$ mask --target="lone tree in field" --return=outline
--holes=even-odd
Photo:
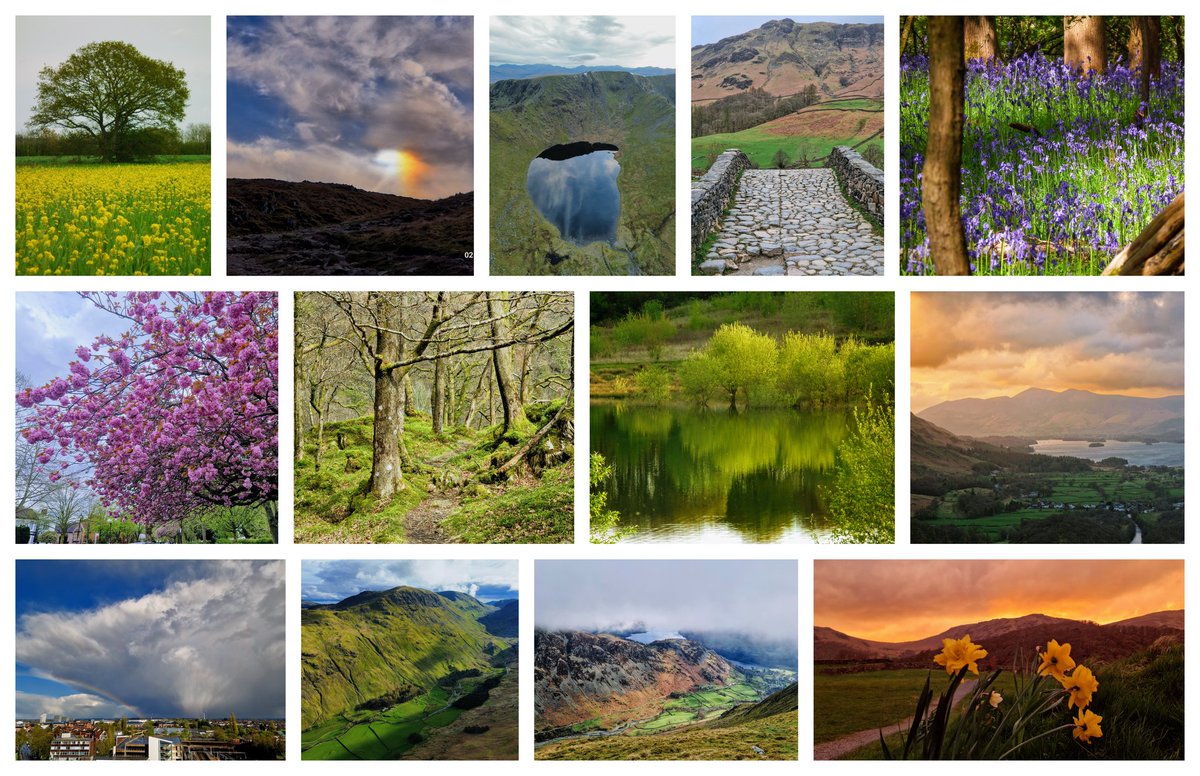
[[[95,142],[98,153],[106,162],[130,160],[139,136],[165,132],[174,135],[184,116],[189,94],[184,71],[167,62],[146,57],[132,45],[115,40],[86,44],[57,67],[44,67],[39,74],[36,106],[27,126],[34,131],[57,127],[69,132],[84,132]]]

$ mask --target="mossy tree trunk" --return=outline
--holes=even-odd
[[[511,347],[500,345],[511,340],[507,317],[509,313],[508,296],[506,292],[487,292],[487,305],[493,342],[492,357],[496,387],[503,420],[502,436],[513,430],[522,431],[531,425],[525,416],[518,389],[513,379],[513,363]]]

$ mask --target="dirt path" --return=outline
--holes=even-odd
[[[441,525],[442,520],[456,510],[460,502],[460,490],[456,488],[449,491],[435,491],[405,515],[405,534],[407,543],[433,544],[454,543],[453,539],[446,534]],[[476,444],[478,440],[468,437],[454,447],[424,463],[424,465],[436,470],[442,468],[448,461]]]
[[[830,760],[837,759],[859,748],[879,741],[880,729],[869,729],[846,735],[840,738],[814,745],[814,760]],[[955,705],[974,690],[978,681],[961,683],[955,694],[953,701]],[[883,728],[884,737],[896,731],[907,731],[914,718],[909,717],[901,721]],[[936,698],[931,704],[931,710],[937,706]]]

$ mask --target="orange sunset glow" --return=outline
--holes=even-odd
[[[911,411],[918,412],[940,402],[970,397],[1013,396],[1030,387],[1052,390],[1080,389],[1102,393],[1154,398],[1183,393],[1183,295],[1178,293],[1080,293],[912,293],[911,298]]]
[[[818,560],[814,562],[814,625],[829,627],[855,637],[890,642],[916,640],[931,636],[958,625],[1036,613],[1105,624],[1159,611],[1184,609],[1184,562],[1173,560],[942,560],[848,561]]]

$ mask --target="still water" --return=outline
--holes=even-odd
[[[1106,440],[1103,447],[1090,447],[1089,441],[1070,441],[1058,439],[1039,440],[1032,448],[1035,452],[1047,455],[1076,457],[1096,461],[1111,457],[1125,458],[1131,465],[1183,467],[1184,463],[1184,444],[1163,442],[1148,444],[1142,442],[1128,441]]]
[[[538,212],[558,229],[563,239],[579,246],[585,246],[594,242],[615,243],[620,208],[620,195],[617,184],[620,166],[615,157],[616,146],[585,143],[576,143],[549,148],[531,161],[527,175],[527,190]]]
[[[801,413],[789,410],[752,410],[734,414],[724,410],[645,406],[627,403],[593,402],[590,415],[591,445],[613,468],[613,474],[605,484],[609,508],[620,511],[622,524],[639,528],[627,542],[808,542],[829,540],[831,527],[822,487],[832,487],[837,449],[848,433],[852,419],[848,412]]]

